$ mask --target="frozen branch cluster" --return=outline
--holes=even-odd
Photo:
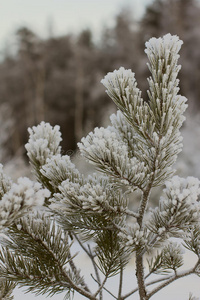
[[[61,134],[59,130],[60,128],[58,125],[53,128],[49,123],[41,122],[41,124],[28,129],[29,135],[29,140],[25,147],[27,151],[27,154],[33,167],[41,166],[45,164],[47,159],[52,157],[53,155],[61,153],[60,152],[61,148],[59,145],[62,139],[61,138]]]
[[[94,133],[90,133],[87,137],[82,139],[82,143],[78,143],[79,148],[82,154],[87,158],[89,162],[93,163],[98,169],[106,173],[119,180],[123,183],[127,185],[131,184],[135,186],[143,186],[145,179],[145,175],[147,172],[146,168],[143,162],[141,162],[135,157],[130,157],[127,144],[121,140],[116,131],[114,127],[109,126],[108,128],[96,128]]]
[[[24,215],[28,211],[26,210],[35,206],[40,206],[44,204],[45,198],[48,198],[50,196],[50,192],[46,189],[42,188],[41,184],[37,182],[33,182],[29,179],[24,177],[19,178],[17,184],[11,182],[11,180],[3,173],[2,164],[0,167],[1,184],[1,188],[0,192],[1,196],[0,203],[0,229],[1,229],[10,225],[18,218]]]
[[[0,229],[7,227],[4,231],[8,238],[3,240],[2,252],[0,256],[0,271],[3,275],[3,279],[8,286],[12,280],[20,286],[28,286],[29,291],[52,294],[65,291],[69,299],[72,290],[90,299],[103,299],[103,289],[118,300],[125,299],[138,291],[140,300],[148,300],[158,291],[177,279],[190,274],[200,274],[200,200],[200,181],[195,177],[181,178],[174,174],[173,166],[182,147],[182,138],[179,130],[185,118],[183,114],[187,106],[185,97],[179,95],[179,82],[177,78],[180,67],[178,63],[179,53],[182,43],[177,36],[168,34],[161,38],[152,38],[146,44],[146,51],[149,61],[148,66],[151,73],[149,79],[148,102],[143,100],[133,72],[123,68],[107,74],[102,81],[107,93],[117,106],[117,112],[110,117],[111,125],[106,128],[96,128],[78,143],[80,151],[87,161],[95,166],[98,172],[87,176],[82,175],[67,155],[61,155],[61,136],[58,125],[54,127],[44,122],[29,130],[30,138],[25,147],[38,182],[34,183],[26,178],[20,178],[15,185],[6,177],[1,168],[0,205]],[[76,239],[91,261],[94,271],[93,277],[98,286],[93,294],[74,263],[71,244]],[[127,294],[123,294],[122,288],[123,280],[123,271],[133,255],[135,256],[135,264],[138,286]],[[197,263],[190,269],[179,273],[179,268],[184,265],[183,249],[184,247],[197,254]],[[165,185],[157,206],[152,209],[149,203],[152,187]],[[118,295],[114,295],[106,285],[108,278],[120,273]],[[137,190],[142,197],[135,210],[130,210],[131,192]],[[36,205],[43,205],[43,214],[29,213],[29,208]],[[153,274],[165,274],[162,280],[145,281]],[[144,265],[145,261],[149,262],[149,272],[145,274]],[[182,239],[181,245],[174,242],[174,238]],[[94,247],[84,245],[92,239]],[[145,253],[151,255],[150,259],[146,258]],[[101,282],[100,272],[104,276]],[[32,246],[26,248],[26,243]],[[156,287],[151,285],[157,283]]]
[[[149,231],[154,234],[148,246],[150,248],[153,244],[155,248],[156,247],[160,246],[160,242],[164,241],[170,237],[176,237],[183,238],[184,234],[193,229],[192,229],[194,225],[199,223],[200,213],[200,204],[198,200],[198,196],[200,195],[200,182],[197,178],[191,177],[185,179],[175,176],[165,183],[166,187],[163,191],[165,195],[160,198],[158,207],[151,211],[149,218],[146,224]]]

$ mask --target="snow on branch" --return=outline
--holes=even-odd
[[[29,179],[24,177],[23,179],[22,177],[18,179],[17,184],[13,183],[10,188],[2,197],[0,201],[0,230],[11,225],[16,219],[26,214],[31,207],[38,206],[42,206],[44,203],[46,197],[47,199],[50,195],[50,193],[47,189],[43,189],[41,184],[37,182],[33,182]]]
[[[58,190],[58,186],[64,181],[68,179],[72,182],[79,182],[82,178],[81,174],[80,173],[76,168],[74,164],[72,163],[70,158],[68,155],[62,156],[59,154],[55,155],[54,154],[51,158],[47,158],[46,163],[47,164],[44,164],[40,170],[40,171],[44,178],[46,178],[49,184],[53,187],[53,191],[55,192]]]
[[[32,126],[34,127],[28,129],[29,135],[29,140],[25,147],[27,151],[27,154],[33,167],[36,167],[41,166],[46,163],[47,159],[47,158],[51,158],[52,156],[60,153],[61,149],[59,145],[61,141],[62,140],[60,131],[59,130],[60,128],[57,124],[54,128],[48,123],[42,122],[37,126]]]
[[[91,132],[86,138],[82,138],[81,143],[77,143],[82,154],[87,158],[89,162],[93,164],[101,171],[119,180],[126,185],[133,185],[137,187],[142,188],[144,184],[146,178],[148,177],[147,170],[143,162],[141,162],[135,157],[131,157],[126,144],[119,138],[117,134],[113,128],[109,126],[108,128],[95,128],[94,133]]]
[[[159,202],[159,206],[152,210],[147,226],[150,230],[152,232],[158,235],[158,239],[161,236],[166,235],[166,237],[173,236],[182,236],[183,231],[187,231],[190,226],[197,223],[199,219],[200,215],[200,202],[198,201],[198,197],[200,194],[200,182],[197,178],[191,177],[185,179],[175,176],[165,183],[166,187],[163,191],[165,195],[161,197]]]

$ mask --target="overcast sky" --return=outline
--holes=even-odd
[[[129,5],[132,9],[136,18],[140,17],[144,10],[145,5],[151,2],[153,0],[0,0],[0,49],[2,49],[6,42],[9,43],[12,41],[13,33],[21,26],[27,26],[38,34],[43,37],[47,36],[50,27],[49,24],[52,23],[53,30],[54,34],[64,34],[70,32],[77,32],[88,27],[93,29],[98,34],[100,28],[104,25],[112,25],[113,16],[117,14],[122,7]]]

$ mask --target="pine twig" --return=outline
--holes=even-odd
[[[93,255],[89,244],[88,246],[89,251],[91,262],[92,262],[96,277],[99,287],[101,286],[101,281],[98,269],[94,259],[94,255]],[[100,290],[99,295],[99,300],[103,300],[102,290]]]
[[[120,273],[119,286],[118,295],[118,299],[121,300],[122,289],[123,279],[123,266],[121,266]]]
[[[74,283],[68,275],[63,269],[62,272],[65,277],[69,283],[72,288],[79,293],[87,298],[91,300],[97,300],[95,296],[94,296],[89,292],[84,289],[79,287],[78,285],[74,284]]]
[[[126,294],[123,296],[121,296],[120,300],[124,300],[132,295],[136,292],[138,291],[138,287],[136,288],[130,292]]]
[[[108,275],[106,275],[104,279],[98,289],[95,293],[95,295],[94,293],[95,297],[101,292],[108,278]]]
[[[103,289],[108,293],[115,299],[118,300],[118,298],[104,286],[103,285]],[[97,282],[99,284],[92,274],[91,275],[91,276],[95,282]]]
[[[69,282],[70,286],[76,291],[87,298],[91,300],[97,300],[96,297],[93,296],[90,292],[85,289],[87,288],[82,288],[75,284],[71,279],[67,273],[64,269],[65,268],[61,267],[61,271],[64,277],[66,278],[67,282]],[[55,256],[53,254],[55,261],[57,260]]]
[[[69,250],[69,256],[68,254],[69,260],[69,264],[72,270],[72,271],[76,277],[77,276],[79,276],[79,279],[81,283],[81,284],[86,291],[90,292],[90,290],[82,277],[80,276],[79,275],[79,271],[78,271],[76,266],[73,260],[73,256],[72,258],[71,254]]]
[[[164,277],[153,280],[147,283],[146,282],[146,287],[163,281],[170,280],[172,277],[172,275],[171,275]],[[124,300],[132,295],[136,292],[138,291],[138,287],[134,289],[120,298],[120,300]],[[145,278],[145,279],[149,277],[152,274],[150,273],[146,275]],[[173,276],[174,278],[174,275]]]
[[[95,273],[97,281],[96,281],[98,284],[100,289],[101,283],[100,277],[97,266],[94,259],[94,255],[93,255],[89,244],[88,247],[88,251],[87,249],[83,244],[75,233],[73,233],[74,236],[78,242],[81,247],[88,256],[90,259],[92,263]],[[99,293],[99,300],[102,300],[102,289]]]
[[[70,285],[72,289],[73,289],[82,295],[86,297],[91,300],[96,300],[96,296],[95,298],[88,290],[87,292],[87,287],[82,288],[75,284],[71,279],[63,267],[64,266],[59,266],[61,271],[63,275],[66,279],[67,281]],[[49,249],[47,247],[45,243],[42,243],[45,248],[47,248],[48,252],[49,250],[51,254],[56,262],[59,264],[59,263],[54,253]]]
[[[195,273],[196,267],[197,267],[199,263],[199,259],[198,261],[194,267],[193,268],[186,271],[180,272],[181,273],[177,273],[173,275],[168,279],[162,279],[166,281],[160,285],[153,290],[149,293],[148,292],[147,299],[147,300],[151,297],[156,293],[174,281],[178,279]],[[148,284],[153,284],[157,282],[152,282]]]

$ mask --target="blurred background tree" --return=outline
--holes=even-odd
[[[85,135],[96,126],[103,124],[107,112],[114,109],[104,92],[103,88],[100,83],[101,78],[108,72],[120,67],[131,68],[137,75],[137,80],[142,90],[146,90],[148,71],[146,65],[146,57],[142,54],[144,47],[144,42],[153,36],[158,37],[169,32],[180,36],[184,43],[181,58],[182,69],[180,73],[181,85],[181,93],[190,100],[190,114],[197,114],[200,109],[200,20],[200,8],[199,1],[191,0],[153,0],[140,20],[135,19],[134,12],[128,7],[123,8],[115,18],[114,25],[109,27],[105,25],[102,29],[101,36],[98,42],[94,39],[92,31],[88,28],[77,34],[68,34],[57,37],[52,34],[46,39],[41,38],[29,28],[23,26],[17,30],[15,36],[17,46],[14,55],[8,48],[0,62],[0,91],[1,125],[2,137],[9,131],[8,138],[1,139],[1,160],[4,164],[17,154],[25,156],[24,145],[27,141],[27,127],[38,124],[41,120],[60,125],[63,137],[63,149],[67,154],[76,150],[76,144],[84,134]],[[143,97],[147,101],[147,95],[143,91]]]

